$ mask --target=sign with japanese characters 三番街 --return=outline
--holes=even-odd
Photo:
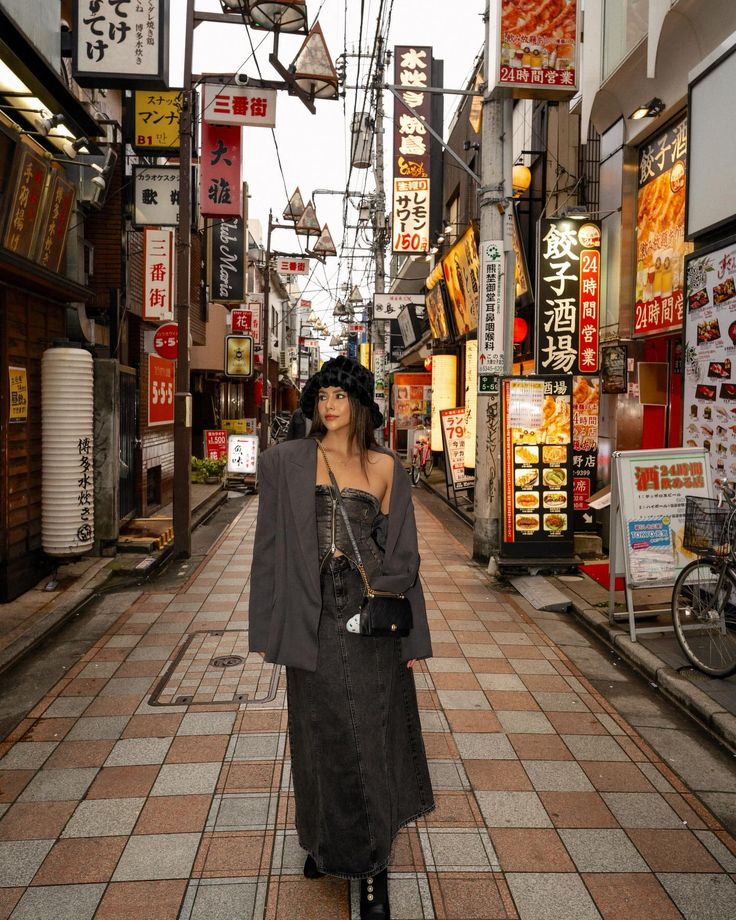
[[[174,231],[166,228],[144,228],[144,252],[143,271],[144,275],[142,316],[144,320],[163,321],[173,320],[175,260]]]
[[[536,363],[539,374],[594,374],[598,372],[599,359],[601,232],[599,223],[588,220],[581,222],[567,218],[539,220],[539,248],[537,291],[537,344]]]
[[[203,87],[203,121],[213,124],[275,128],[276,103],[277,93],[275,89],[260,89],[241,85],[205,83]]]
[[[212,125],[205,122],[202,126],[201,137],[200,178],[200,212],[204,217],[242,217],[241,172],[242,148],[242,128],[234,125]]]

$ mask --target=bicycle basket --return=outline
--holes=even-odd
[[[727,529],[731,509],[726,505],[719,506],[718,499],[688,496],[686,500],[686,508],[683,547],[693,553],[701,555],[727,555],[730,551],[730,546]]]

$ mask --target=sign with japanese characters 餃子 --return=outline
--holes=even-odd
[[[203,122],[201,134],[200,177],[200,212],[204,217],[243,217],[241,188],[242,130],[238,125],[214,125]]]
[[[158,226],[177,226],[179,217],[179,166],[133,166],[134,204],[133,223],[135,227]]]
[[[169,34],[170,0],[73,0],[72,54],[74,79],[80,86],[124,88],[147,86],[165,89],[168,85]]]
[[[183,98],[183,90],[136,90],[133,95],[134,111],[132,145],[137,149],[145,151],[171,151],[180,149],[180,123]]]
[[[203,120],[212,124],[250,126],[274,128],[276,124],[276,101],[277,93],[275,89],[264,89],[232,84],[205,83],[203,87]]]
[[[539,221],[539,249],[537,291],[537,369],[540,374],[594,374],[598,372],[600,280],[601,260],[600,252],[601,238],[600,224],[590,219],[582,222],[566,218],[545,219]]]
[[[145,228],[144,233],[143,271],[144,275],[142,316],[144,320],[159,321],[173,320],[174,297],[175,257],[174,231],[166,228]]]
[[[394,117],[392,248],[394,252],[418,253],[429,251],[430,151],[430,136],[425,123],[429,123],[431,116],[431,94],[423,90],[431,86],[432,64],[432,47],[398,46],[394,49],[395,61],[394,79],[401,97],[395,100]]]
[[[502,374],[504,369],[504,298],[502,262],[503,256],[503,241],[498,241],[481,242],[479,249],[480,261],[479,283],[480,287],[478,325],[478,374]]]

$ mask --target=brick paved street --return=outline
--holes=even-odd
[[[357,918],[357,888],[339,880],[305,881],[294,828],[283,675],[247,652],[248,577],[257,503],[252,500],[179,593],[144,593],[17,728],[0,749],[0,919],[209,920],[236,918]],[[492,591],[488,578],[436,517],[417,505],[422,568],[436,657],[416,668],[422,722],[438,807],[434,813],[400,833],[390,870],[393,918],[547,918],[551,920],[707,918],[736,917],[736,841],[532,621],[517,595]]]

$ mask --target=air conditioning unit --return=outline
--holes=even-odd
[[[279,372],[288,372],[289,368],[288,357],[286,350],[279,350]]]

